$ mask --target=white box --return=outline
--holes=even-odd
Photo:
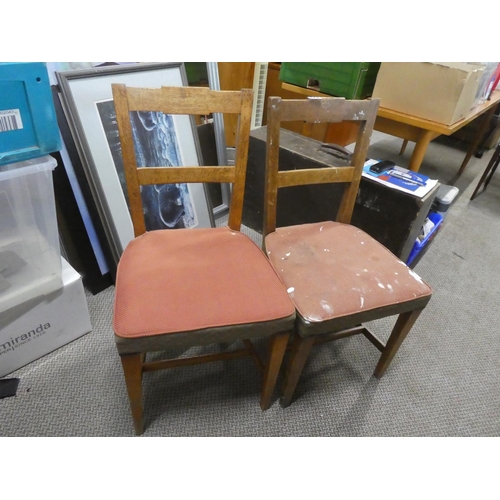
[[[53,292],[62,286],[60,251],[52,173],[57,164],[56,160],[50,156],[0,166],[0,313],[31,299]]]
[[[92,330],[88,308],[82,281],[80,274],[62,258],[62,277],[63,287],[48,295],[39,297],[23,303],[0,314],[0,378],[78,338]]]

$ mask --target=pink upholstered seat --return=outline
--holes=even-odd
[[[324,332],[332,331],[328,321],[371,311],[428,297],[433,293],[430,287],[412,270],[368,234],[354,226],[328,221],[319,223],[307,224],[280,228],[267,236],[265,241],[269,259],[280,276],[295,304],[302,321],[298,323],[300,333],[306,336],[314,331],[303,326],[313,323],[322,323],[321,327]],[[313,333],[320,332],[317,327]]]
[[[188,345],[193,344],[193,337],[181,334],[201,330],[197,345],[241,338],[241,330],[229,329],[223,339],[208,330],[231,326],[249,326],[248,338],[256,337],[260,331],[253,324],[285,320],[294,315],[294,305],[284,292],[283,285],[260,248],[244,234],[226,227],[205,229],[163,230],[148,232],[132,241],[125,250],[119,263],[116,284],[114,327],[119,352],[135,352],[138,347],[147,343],[150,352],[155,344],[158,351],[172,345],[183,346],[183,338]]]

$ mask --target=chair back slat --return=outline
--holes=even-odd
[[[215,109],[221,113],[232,113],[239,114],[241,109],[242,95],[240,91],[224,91],[224,96],[222,99],[219,92],[203,87],[163,87],[155,89],[127,87],[129,107],[129,111],[160,111],[166,114],[178,114],[209,115]]]
[[[235,230],[240,230],[242,215],[252,109],[253,97],[253,90],[245,89],[238,91],[217,91],[200,87],[162,87],[157,89],[128,87],[122,84],[112,84],[112,90],[121,144],[123,161],[133,227],[136,237],[146,232],[146,228],[140,191],[142,185],[184,183],[232,183],[232,192],[229,210],[228,226]],[[169,115],[209,115],[215,113],[231,113],[239,116],[236,139],[234,165],[204,166],[138,166],[135,151],[130,111],[159,112]]]
[[[267,111],[267,132],[265,193],[263,237],[276,229],[278,189],[295,186],[329,183],[341,183],[345,185],[337,214],[332,214],[332,220],[350,223],[362,173],[379,104],[379,99],[353,100],[331,97],[310,97],[306,99],[294,99],[284,100],[279,97],[269,97]],[[303,121],[305,128],[308,124],[323,123],[355,122],[358,124],[355,145],[348,165],[344,167],[333,167],[300,169],[285,171],[279,169],[279,157],[281,122]]]
[[[297,186],[308,184],[319,184],[341,182],[349,182],[353,179],[354,173],[354,167],[328,167],[326,168],[314,168],[306,170],[301,170],[281,171],[278,180],[278,188]]]
[[[281,122],[292,121],[304,121],[308,123],[337,123],[343,121],[365,121],[373,107],[373,101],[369,100],[346,100],[345,98],[327,97],[309,97],[306,99],[293,99],[281,100]]]
[[[191,182],[210,182],[231,183],[235,183],[235,168],[231,166],[212,167],[208,166],[200,167],[169,167],[168,178],[170,183]],[[140,185],[161,184],[165,178],[165,167],[142,167],[137,169],[137,174]]]

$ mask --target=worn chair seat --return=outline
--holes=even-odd
[[[328,333],[334,330],[352,326],[358,316],[359,323],[381,316],[387,316],[387,310],[396,305],[399,313],[404,312],[404,303],[411,310],[418,306],[418,302],[427,303],[432,293],[431,288],[412,270],[386,248],[365,232],[351,225],[329,221],[278,228],[266,237],[265,243],[268,256],[286,286],[298,312],[296,326],[298,333],[304,337],[314,334]],[[345,325],[341,319],[346,318]]]
[[[114,332],[119,353],[148,352],[164,349],[231,341],[243,338],[250,339],[272,335],[283,326],[283,331],[292,328],[295,312],[293,305],[284,292],[283,285],[262,251],[248,236],[224,226],[220,228],[165,230],[147,232],[132,241],[124,251],[118,267],[115,298]],[[184,291],[189,288],[188,300]],[[193,285],[193,275],[197,281]]]

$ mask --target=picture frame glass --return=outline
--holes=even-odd
[[[167,63],[160,65],[139,64],[116,66],[89,71],[58,72],[58,79],[62,82],[61,89],[66,98],[68,111],[72,117],[85,158],[84,166],[87,170],[104,217],[112,243],[116,261],[134,236],[128,205],[128,199],[121,155],[121,147],[112,97],[111,83],[122,83],[128,86],[158,88],[162,86],[183,86],[187,83],[182,63]],[[135,112],[131,114],[134,137],[134,145],[139,166],[170,166],[177,165],[196,166],[201,164],[201,155],[193,118],[186,115],[166,115],[154,112]],[[146,230],[203,227],[214,227],[213,216],[209,198],[202,184],[145,185],[141,191],[145,209]]]

